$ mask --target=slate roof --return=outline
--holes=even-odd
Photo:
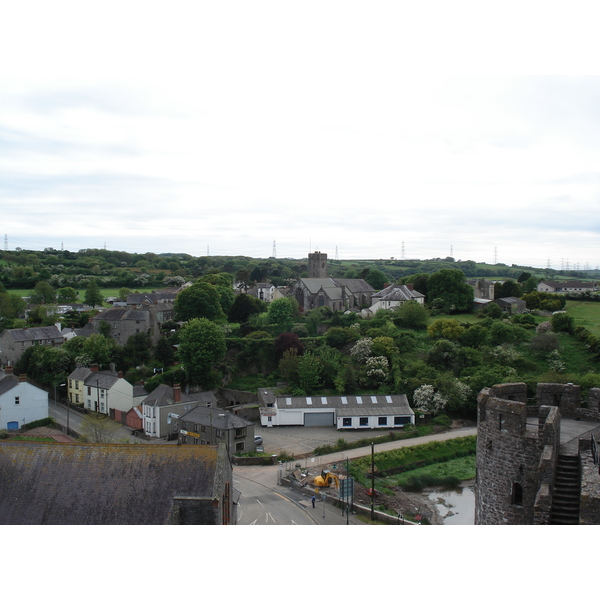
[[[161,384],[151,392],[141,403],[145,406],[155,406],[153,407],[169,406],[175,404],[173,397],[173,388],[165,384]],[[181,393],[181,398],[180,402],[192,402],[195,400],[182,392]]]
[[[220,493],[215,487],[225,463],[225,454],[214,446],[198,445],[153,445],[49,444],[30,442],[0,442],[0,524],[113,525],[156,525],[168,523],[175,497],[214,498]]]
[[[312,294],[316,294],[322,288],[331,300],[338,300],[342,298],[342,287],[346,287],[347,290],[352,293],[371,293],[375,292],[374,288],[365,281],[360,279],[343,279],[321,278],[301,278],[300,280]]]
[[[372,299],[379,299],[387,301],[407,301],[419,298],[424,298],[425,296],[419,292],[410,289],[405,285],[393,285],[384,289],[377,293],[372,295]]]
[[[45,327],[10,329],[6,332],[16,341],[29,342],[53,339],[62,339],[62,335],[56,326],[47,326]]]
[[[186,413],[179,416],[177,420],[204,425],[211,426],[219,429],[228,430],[252,426],[253,423],[234,414],[225,412],[219,409],[208,408],[204,406],[197,406]]]
[[[113,307],[107,309],[96,315],[93,319],[95,321],[117,321],[130,320],[143,321],[148,320],[150,314],[148,310],[140,309],[131,309],[119,307]]]
[[[0,397],[15,387],[19,384],[19,377],[12,375],[4,375],[0,377]]]
[[[386,412],[380,414],[390,414],[390,410],[396,414],[399,410],[406,414],[413,414],[405,394],[398,395],[374,395],[352,396],[337,396],[289,397],[277,396],[277,406],[278,410],[285,409],[341,409],[345,410],[352,409],[356,409],[363,414],[371,414],[365,412],[365,410],[376,409],[385,410]]]

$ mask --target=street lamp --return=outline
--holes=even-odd
[[[66,386],[66,383],[61,383],[63,384],[58,384],[54,386],[54,392],[55,408],[57,404],[57,388]]]

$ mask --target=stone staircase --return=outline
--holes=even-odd
[[[564,525],[579,525],[580,494],[581,488],[579,457],[576,455],[559,455],[558,460],[554,484],[554,491],[549,524]]]

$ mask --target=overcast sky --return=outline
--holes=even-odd
[[[0,11],[0,235],[9,248],[106,248],[114,250],[265,257],[272,255],[299,258],[316,249],[338,258],[426,258],[452,256],[457,259],[537,266],[596,268],[600,263],[600,78],[594,64],[598,56],[595,14],[576,2],[554,13],[547,3],[417,2],[166,2],[23,2]]]

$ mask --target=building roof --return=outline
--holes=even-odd
[[[105,524],[120,525],[168,524],[175,497],[200,498],[213,498],[219,493],[215,488],[218,474],[225,463],[225,453],[214,446],[198,445],[155,445],[49,444],[30,442],[1,442],[0,448],[0,524],[36,524],[81,525]]]
[[[544,280],[539,283],[544,284],[550,287],[555,288],[562,288],[560,289],[569,288],[592,289],[596,287],[596,281],[563,280],[556,281],[552,280]]]
[[[277,396],[277,406],[278,410],[283,409],[341,409],[345,410],[350,409],[359,409],[366,415],[365,411],[374,408],[387,410],[385,414],[389,414],[390,409],[394,409],[393,412],[397,413],[399,408],[404,414],[413,414],[405,394],[397,395],[374,395],[352,396],[335,396],[291,397]]]
[[[13,329],[6,330],[6,333],[12,337],[15,341],[26,342],[41,341],[51,339],[63,339],[61,333],[56,326],[48,326],[44,327]]]
[[[170,386],[165,384],[161,384],[151,392],[141,403],[145,406],[150,406],[159,407],[170,406],[174,404],[193,402],[196,400],[180,391],[180,401],[176,403],[173,396],[173,388]]]
[[[234,414],[218,409],[209,408],[204,406],[197,406],[186,413],[179,416],[177,420],[209,426],[225,430],[235,429],[252,426],[253,423]]]
[[[371,295],[373,299],[378,299],[388,301],[407,301],[419,298],[424,298],[425,296],[419,292],[412,290],[405,285],[396,284],[388,287],[375,294]]]
[[[16,376],[12,374],[6,374],[2,371],[0,374],[0,397],[21,383],[27,383],[32,386],[39,389],[42,393],[47,395],[47,391],[37,385],[33,383],[24,376]]]
[[[150,311],[143,309],[135,309],[119,307],[113,307],[105,310],[96,315],[93,319],[95,321],[120,321],[129,320],[144,321],[149,319]]]

